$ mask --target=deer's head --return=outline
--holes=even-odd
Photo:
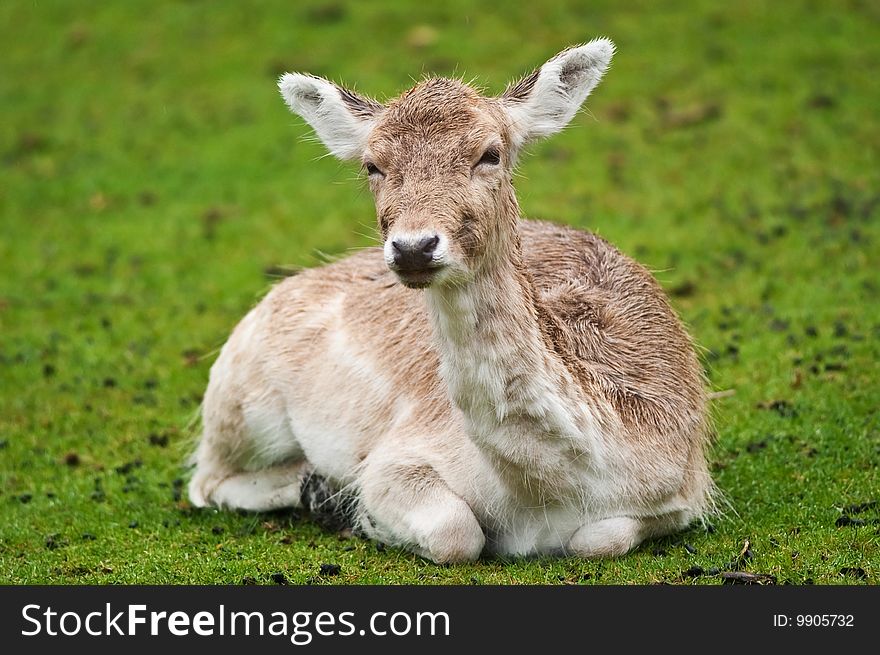
[[[562,130],[606,72],[615,48],[608,39],[598,39],[562,52],[496,97],[487,97],[462,82],[449,79],[427,79],[386,105],[356,94],[323,79],[303,74],[284,74],[278,84],[287,105],[308,122],[331,153],[344,160],[361,161],[375,199],[380,232],[384,242],[385,261],[407,287],[419,287],[465,281],[495,252],[492,246],[514,231],[518,211],[511,178],[518,153],[526,143]]]

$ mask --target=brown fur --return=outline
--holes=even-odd
[[[264,508],[300,502],[296,478],[285,487],[285,476],[317,474],[356,491],[362,524],[372,536],[406,546],[439,562],[476,558],[489,535],[491,547],[506,553],[545,552],[561,549],[587,556],[622,554],[646,538],[679,529],[711,508],[713,487],[706,464],[707,430],[704,383],[691,341],[651,274],[598,236],[568,227],[521,219],[511,178],[520,147],[530,134],[550,134],[599,80],[614,47],[601,40],[562,53],[498,98],[487,98],[460,81],[431,78],[384,106],[315,78],[291,76],[280,83],[292,108],[307,117],[339,156],[363,153],[385,249],[372,248],[280,282],[236,329],[213,368],[204,408],[205,428],[189,493],[197,504],[257,504]],[[425,238],[435,235],[444,248],[416,278],[394,268],[389,249]]]

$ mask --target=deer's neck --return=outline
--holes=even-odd
[[[530,276],[525,269],[518,235],[514,230],[495,256],[481,268],[472,281],[460,286],[451,285],[427,290],[427,301],[440,356],[442,376],[447,383],[452,401],[462,410],[471,438],[479,445],[505,449],[514,441],[560,438],[567,441],[585,430],[580,390],[545,337]]]

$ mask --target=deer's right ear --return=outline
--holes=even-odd
[[[322,78],[296,73],[286,73],[279,78],[278,86],[286,103],[292,111],[305,119],[331,153],[342,160],[359,159],[365,150],[368,136],[378,116],[384,108],[381,104],[348,91]]]

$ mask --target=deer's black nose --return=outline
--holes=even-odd
[[[396,239],[391,242],[394,263],[397,269],[402,272],[409,272],[422,271],[430,267],[434,253],[439,242],[439,235],[432,235],[411,240],[403,239]]]

